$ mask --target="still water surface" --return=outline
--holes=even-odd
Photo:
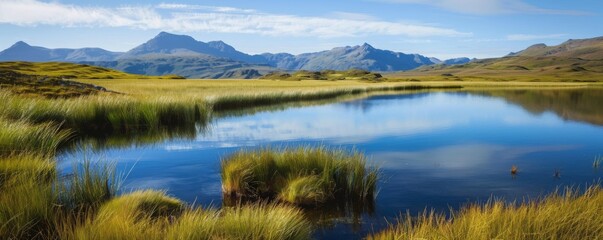
[[[385,95],[328,104],[256,112],[252,114],[217,117],[187,139],[163,139],[151,144],[127,144],[116,147],[107,147],[94,153],[86,153],[91,159],[100,158],[116,161],[119,172],[127,174],[122,191],[151,188],[167,190],[169,194],[198,205],[220,207],[222,203],[220,175],[220,159],[241,148],[274,147],[321,144],[359,150],[382,168],[382,178],[378,185],[379,191],[374,207],[358,214],[342,213],[311,213],[322,226],[316,232],[316,237],[326,239],[360,238],[370,232],[381,229],[401,213],[409,212],[415,214],[426,209],[446,210],[459,207],[469,202],[484,201],[493,196],[512,200],[538,196],[551,192],[557,187],[591,184],[603,176],[603,170],[593,169],[593,158],[603,153],[603,94],[601,89],[573,89],[569,90],[508,90],[469,92],[425,92],[395,95]],[[67,173],[72,165],[70,159],[81,159],[82,152],[63,154],[60,168]],[[515,177],[510,174],[511,165],[519,166],[519,172]]]

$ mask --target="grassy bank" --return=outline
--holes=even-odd
[[[322,147],[313,148],[299,147],[300,148],[279,150],[265,149],[254,151],[244,151],[238,152],[223,160],[221,165],[222,187],[224,194],[228,197],[234,196],[250,198],[269,199],[276,199],[280,201],[301,205],[319,205],[329,201],[342,200],[372,201],[375,195],[378,172],[376,168],[367,166],[367,159],[360,153]]]
[[[431,211],[427,211],[416,217],[408,215],[402,216],[397,224],[382,232],[369,236],[368,239],[382,240],[391,239],[603,239],[603,191],[600,186],[593,186],[581,194],[576,190],[569,189],[562,193],[554,193],[540,200],[535,200],[518,204],[508,203],[502,200],[492,200],[484,204],[476,204],[468,206],[458,211],[452,211],[449,219],[446,215]]]

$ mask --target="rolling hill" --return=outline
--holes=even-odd
[[[544,44],[533,45],[521,51],[499,58],[475,60],[467,64],[448,66],[444,65],[424,66],[411,71],[389,74],[388,78],[415,79],[430,80],[437,79],[460,80],[483,79],[506,81],[522,80],[527,81],[542,81],[546,80],[557,81],[569,81],[582,82],[603,81],[603,37],[586,39],[570,40],[555,46],[548,46]]]
[[[107,61],[114,60],[123,53],[111,52],[103,49],[97,48],[65,49],[67,48],[51,49],[32,46],[22,41],[20,41],[0,53],[0,61],[18,61],[41,62],[59,61],[68,62],[91,61]]]

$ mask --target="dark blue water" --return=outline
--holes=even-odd
[[[598,123],[603,117],[599,112],[589,112],[588,107],[600,100],[590,96],[603,96],[602,91],[598,90],[582,96],[576,103],[554,94],[536,94],[536,99],[523,93],[474,94],[470,93],[423,93],[381,96],[317,106],[300,107],[233,117],[217,118],[193,140],[167,139],[154,144],[107,149],[96,153],[88,153],[89,157],[116,161],[118,170],[126,176],[123,187],[124,191],[150,188],[167,190],[169,194],[195,204],[221,206],[222,200],[219,166],[221,158],[238,149],[268,146],[325,145],[361,150],[382,169],[382,179],[379,183],[379,193],[373,210],[364,211],[358,219],[345,214],[322,216],[323,226],[316,232],[317,238],[359,238],[384,227],[388,218],[390,222],[402,212],[416,213],[426,209],[447,210],[470,202],[484,201],[492,196],[519,200],[548,193],[561,186],[583,186],[603,177],[603,170],[593,169],[593,160],[598,155],[603,155],[603,128]],[[67,172],[71,165],[70,158],[81,159],[79,151],[74,157],[66,153],[60,167]],[[519,166],[519,173],[514,176],[509,172],[513,165]]]

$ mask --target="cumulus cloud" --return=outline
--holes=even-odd
[[[307,36],[331,38],[370,35],[397,35],[413,37],[440,36],[467,36],[472,34],[462,32],[452,29],[397,22],[363,19],[328,17],[308,17],[292,15],[262,13],[252,9],[243,9],[227,7],[175,4],[164,3],[152,6],[131,6],[110,8],[100,7],[92,7],[64,4],[57,2],[44,2],[36,0],[1,0],[0,5],[0,23],[28,26],[49,25],[71,27],[127,27],[139,29],[152,29],[182,32],[246,33],[279,36]]]
[[[586,13],[578,11],[566,10],[561,10],[541,8],[524,2],[523,0],[376,0],[381,2],[420,4],[429,5],[456,12],[471,14],[485,15],[492,14],[503,14],[522,13],[545,14],[581,15]]]
[[[527,41],[543,39],[557,39],[562,38],[567,35],[565,34],[546,34],[542,35],[528,34],[511,34],[506,37],[507,40],[514,41]]]

